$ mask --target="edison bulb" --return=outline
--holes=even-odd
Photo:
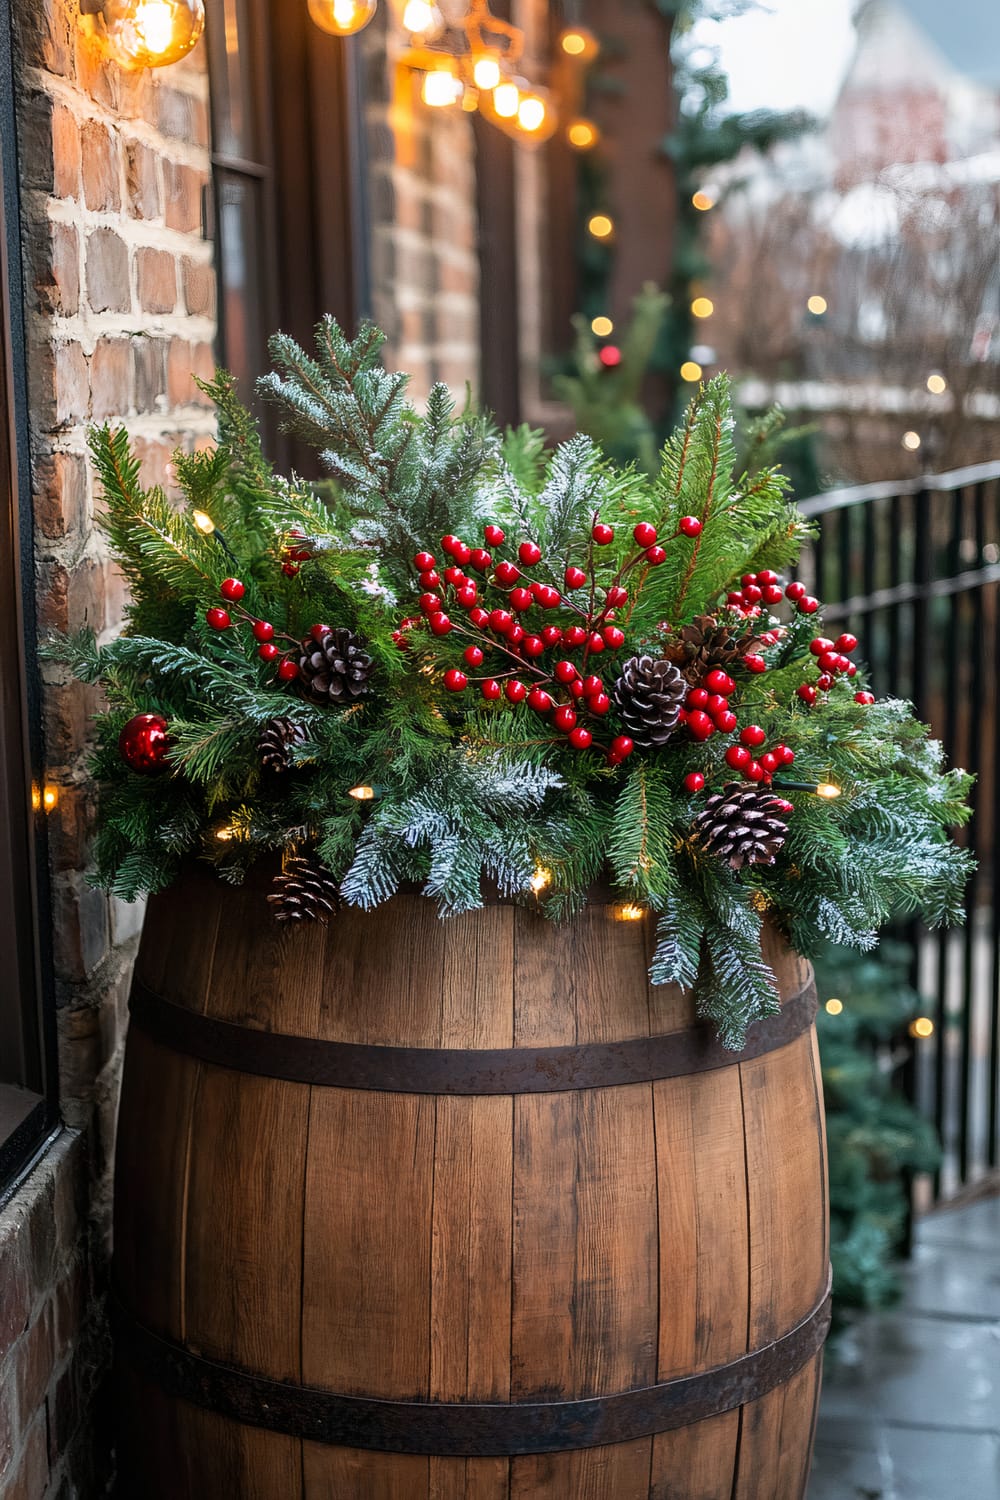
[[[424,0],[408,0],[403,11],[402,26],[415,39],[426,42],[434,39],[443,31],[445,24],[443,15],[437,5]]]
[[[374,18],[378,0],[308,0],[308,10],[311,18],[320,29],[335,36],[348,36],[359,32]]]
[[[477,88],[484,91],[494,90],[501,81],[502,71],[499,62],[495,57],[488,54],[483,54],[475,58],[473,65],[473,79]]]
[[[503,119],[514,119],[517,115],[521,100],[521,92],[516,83],[509,81],[498,84],[492,91],[493,108],[497,116]]]
[[[103,11],[105,35],[111,55],[121,66],[133,69],[164,66],[180,60],[196,45],[204,29],[205,15],[203,0],[106,0]]]

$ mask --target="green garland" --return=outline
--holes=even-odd
[[[421,415],[405,402],[406,377],[380,368],[381,334],[369,325],[351,342],[330,318],[319,325],[313,357],[282,335],[271,341],[278,372],[261,383],[289,429],[318,448],[334,482],[333,499],[273,474],[227,375],[206,388],[219,408],[219,447],[175,459],[184,505],[142,487],[126,433],[101,428],[91,441],[107,503],[106,530],[132,591],[127,632],[101,648],[86,634],[52,648],[107,695],[93,768],[102,790],[96,879],[125,899],[165,887],[192,856],[237,884],[261,858],[307,854],[351,903],[369,909],[416,880],[447,916],[481,906],[484,883],[561,919],[579,909],[593,883],[607,873],[623,898],[657,914],[653,980],[691,985],[728,1045],[740,1047],[748,1025],[778,1003],[759,942],[766,913],[806,955],[826,937],[867,948],[892,913],[921,911],[932,924],[959,921],[969,856],[950,841],[948,827],[966,820],[967,774],[942,770],[942,753],[903,702],[871,702],[846,662],[817,680],[815,600],[801,599],[783,621],[767,609],[806,532],[776,470],[735,477],[729,388],[722,377],[701,389],[653,478],[616,467],[580,435],[550,454],[528,429],[501,436],[474,410],[455,413],[445,387],[434,388]],[[315,701],[307,663],[329,627],[346,634],[367,674],[343,701]],[[683,674],[683,709],[641,689],[659,735],[643,749],[623,667]],[[159,775],[123,766],[118,740],[137,714],[155,714],[164,727]],[[755,845],[736,815],[719,834],[709,797],[733,781],[766,835]],[[261,765],[260,732],[285,722],[289,769],[277,776]],[[707,634],[728,651],[726,671],[705,672],[696,643]],[[779,787],[793,754],[796,790]],[[814,794],[821,782],[841,789],[834,801]]]

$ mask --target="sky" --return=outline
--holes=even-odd
[[[730,78],[730,109],[741,111],[763,108],[786,109],[803,108],[821,116],[831,108],[853,51],[854,39],[851,15],[856,0],[761,0],[760,6],[744,15],[718,23],[701,21],[694,29],[694,40],[718,49],[722,65]]]

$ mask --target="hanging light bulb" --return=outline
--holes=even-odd
[[[429,42],[441,34],[445,26],[444,18],[438,6],[428,0],[406,0],[402,17],[402,24],[413,40],[423,43]]]
[[[424,75],[421,91],[421,97],[425,105],[434,108],[446,108],[455,105],[463,95],[463,85],[452,65],[447,65],[434,69]]]
[[[205,16],[203,0],[104,0],[103,5],[85,4],[82,8],[84,14],[96,14],[99,10],[104,19],[104,36],[110,55],[120,66],[132,69],[164,66],[178,61],[196,46],[204,28]]]
[[[516,118],[521,100],[521,92],[517,84],[511,80],[506,80],[497,85],[492,91],[493,110],[500,119],[512,120]]]
[[[535,143],[549,139],[557,127],[558,121],[556,111],[549,91],[539,88],[532,88],[521,92],[516,118],[519,130]]]
[[[310,17],[321,30],[336,36],[348,36],[359,32],[374,18],[378,0],[307,0]]]
[[[473,80],[477,88],[484,91],[494,90],[500,83],[502,78],[502,69],[496,56],[489,53],[484,53],[477,56],[473,59],[472,72]]]

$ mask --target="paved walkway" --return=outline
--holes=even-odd
[[[1000,1197],[934,1214],[919,1223],[913,1260],[905,1270],[906,1293],[900,1306],[865,1318],[842,1343],[839,1362],[827,1361],[809,1500],[1000,1500]]]

